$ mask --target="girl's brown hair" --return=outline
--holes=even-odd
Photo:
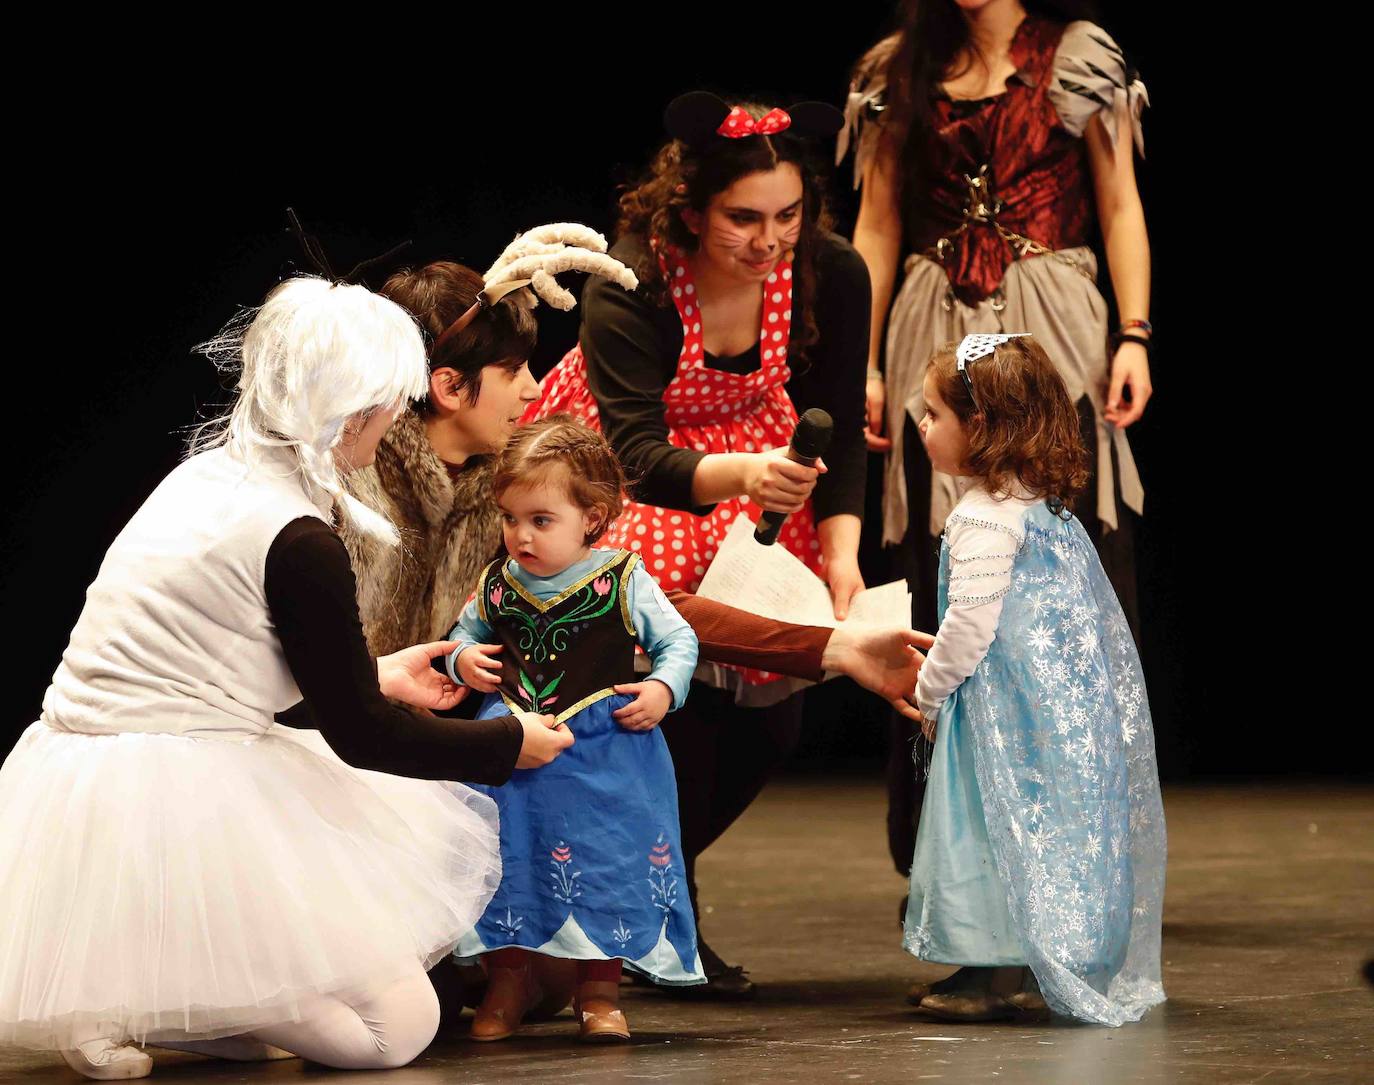
[[[928,369],[939,397],[961,422],[969,444],[965,467],[994,493],[1009,491],[1016,482],[1036,496],[1070,508],[1088,482],[1088,457],[1082,443],[1079,415],[1066,387],[1043,348],[1030,337],[1018,337],[998,346],[992,354],[968,363],[966,370],[973,386],[973,399],[957,369],[956,344],[948,344],[935,354]]]
[[[667,301],[667,287],[654,248],[668,243],[690,253],[695,251],[699,241],[682,220],[683,209],[705,212],[712,198],[748,174],[771,171],[783,163],[795,164],[803,182],[802,227],[794,251],[794,280],[800,320],[793,322],[792,342],[798,355],[818,338],[814,314],[816,290],[815,252],[820,240],[832,227],[825,196],[826,175],[815,166],[807,139],[786,130],[772,135],[757,135],[736,139],[719,137],[698,148],[674,139],[658,150],[643,180],[620,195],[617,238],[637,236],[645,243],[645,255],[635,270],[643,291],[657,303]],[[739,106],[758,120],[770,107],[742,101]]]
[[[425,331],[429,369],[451,368],[459,374],[453,391],[464,391],[470,404],[475,404],[480,390],[481,372],[488,365],[498,365],[513,371],[524,365],[535,347],[537,328],[533,314],[507,298],[479,314],[467,328],[450,338],[435,352],[433,342],[474,303],[485,283],[475,270],[450,261],[436,261],[415,270],[405,269],[394,273],[379,292],[408,311]],[[427,395],[415,405],[421,415],[434,412]]]
[[[572,503],[585,510],[595,510],[601,514],[595,529],[584,537],[585,544],[590,545],[602,537],[622,511],[626,482],[620,463],[602,435],[566,414],[556,414],[523,426],[497,456],[491,490],[497,499],[511,486],[535,484],[557,480],[563,484]]]

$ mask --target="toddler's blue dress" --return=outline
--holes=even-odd
[[[1122,611],[1090,540],[1076,519],[1063,520],[1039,503],[1027,507],[995,638],[985,658],[942,706],[911,875],[903,946],[922,960],[963,965],[1030,965],[1052,1011],[1086,1021],[1115,1025],[1135,1020],[1165,997],[1160,979],[1160,937],[1166,844],[1152,729],[1139,657]],[[946,541],[941,552],[938,605],[942,621],[949,602],[950,552]]]
[[[638,641],[654,661],[652,676],[670,686],[677,707],[685,696],[698,653],[695,635],[630,552],[598,549],[585,560],[551,578],[534,577],[512,560],[491,565],[483,576],[477,600],[467,606],[451,636],[460,643],[451,660],[470,644],[503,640],[502,667],[516,676],[483,703],[478,718],[496,717],[517,709],[554,713],[573,732],[576,743],[545,767],[517,771],[500,787],[476,787],[496,800],[500,818],[502,880],[485,913],[455,951],[462,958],[513,946],[567,959],[623,959],[628,966],[667,986],[705,983],[682,863],[674,769],[666,741],[658,728],[638,733],[621,728],[611,714],[633,698],[612,692],[611,685],[648,680],[633,673],[633,649]],[[579,654],[579,642],[590,639],[610,656]]]

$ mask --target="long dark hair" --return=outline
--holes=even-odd
[[[931,102],[938,84],[968,69],[954,69],[955,62],[970,47],[970,26],[960,9],[950,0],[902,0],[897,32],[878,45],[860,62],[855,76],[861,79],[876,68],[886,69],[886,126],[901,142],[903,184],[918,189],[933,168],[933,140],[934,116]],[[1096,6],[1088,0],[1022,0],[1028,16],[1041,16],[1056,22],[1066,23],[1082,19],[1097,21]]]
[[[802,226],[794,251],[796,306],[801,320],[793,320],[792,351],[798,354],[817,339],[814,310],[817,283],[815,255],[819,239],[833,227],[825,197],[826,175],[815,163],[811,141],[785,131],[771,135],[758,135],[737,139],[717,137],[697,148],[675,139],[663,146],[654,157],[645,178],[621,194],[617,237],[637,236],[645,243],[645,255],[635,269],[642,290],[659,303],[667,301],[667,288],[653,248],[667,243],[692,253],[697,247],[697,239],[682,220],[682,210],[689,208],[703,213],[711,199],[742,177],[758,172],[769,172],[784,162],[796,165],[803,183]],[[738,105],[758,120],[770,107],[742,101]]]

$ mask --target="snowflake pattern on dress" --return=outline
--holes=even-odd
[[[785,387],[791,376],[789,356],[793,287],[791,262],[780,260],[764,281],[758,369],[741,375],[707,366],[699,300],[685,253],[672,247],[659,256],[684,333],[677,371],[662,395],[669,443],[709,454],[757,452],[788,445],[799,418]],[[719,502],[708,516],[629,501],[601,545],[630,550],[640,556],[645,568],[661,587],[695,592],[735,518],[745,515],[756,521],[763,511],[742,497]],[[524,414],[524,422],[564,411],[599,430],[599,411],[590,390],[585,359],[579,346],[570,351],[541,383],[542,399]],[[819,538],[810,501],[785,521],[778,541],[818,576],[823,576]],[[763,684],[782,676],[750,668],[736,668],[749,683]]]
[[[974,763],[990,842],[1013,919],[1045,997],[1057,1012],[1112,1025],[1135,1019],[1164,997],[1160,977],[1160,924],[1164,880],[1165,830],[1148,705],[1138,654],[1118,602],[1087,535],[1076,520],[1061,522],[1040,505],[1029,510],[993,647],[959,691],[959,706],[973,737]],[[942,552],[941,592],[949,590],[948,546]]]

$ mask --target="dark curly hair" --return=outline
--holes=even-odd
[[[1047,502],[1072,510],[1074,498],[1088,485],[1088,455],[1083,446],[1078,412],[1064,383],[1043,348],[1030,337],[1018,337],[996,347],[994,353],[969,363],[966,370],[974,388],[975,403],[957,369],[956,343],[948,344],[935,353],[928,370],[939,396],[960,421],[968,441],[967,470],[995,493],[1008,491],[1014,481]]]
[[[646,295],[660,304],[667,301],[667,288],[654,248],[669,243],[690,253],[696,250],[698,240],[681,219],[684,208],[704,213],[711,199],[748,174],[770,171],[787,162],[798,168],[803,184],[802,226],[794,254],[796,306],[801,319],[793,322],[793,350],[799,354],[818,339],[813,308],[817,287],[815,253],[819,240],[833,228],[826,201],[826,176],[814,162],[809,141],[787,130],[779,133],[735,139],[719,137],[698,148],[674,139],[658,150],[645,177],[620,195],[617,238],[638,237],[645,243],[645,255],[634,270]],[[757,120],[770,108],[751,101],[737,104]]]
[[[619,461],[602,435],[565,413],[560,413],[530,423],[520,428],[514,437],[497,456],[491,485],[493,494],[498,500],[505,491],[516,485],[529,485],[558,479],[565,484],[570,501],[583,510],[599,512],[599,520],[594,530],[585,536],[585,544],[590,545],[602,537],[623,510],[626,480]]]
[[[480,390],[481,370],[492,364],[514,371],[524,365],[534,350],[538,328],[533,314],[508,297],[478,315],[467,328],[451,337],[435,353],[432,343],[473,304],[484,283],[481,275],[469,267],[450,261],[436,261],[415,270],[404,269],[389,276],[379,293],[408,311],[424,330],[430,371],[449,367],[459,374],[454,391],[464,391],[470,404],[475,403]],[[417,412],[430,415],[434,409],[427,396],[415,403]]]

